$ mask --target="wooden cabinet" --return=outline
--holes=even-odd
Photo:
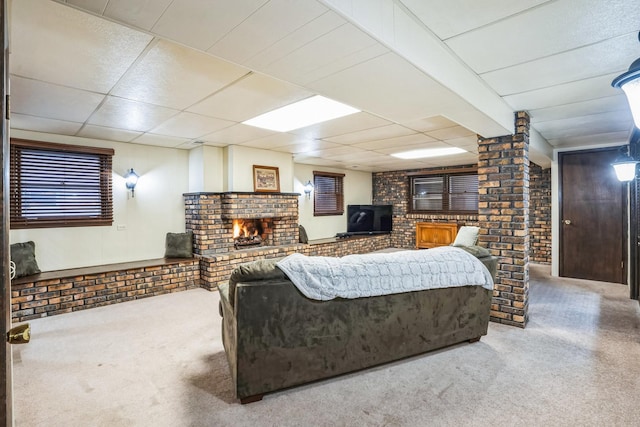
[[[430,248],[449,245],[454,242],[458,229],[457,224],[453,223],[417,223],[416,228],[416,248]]]

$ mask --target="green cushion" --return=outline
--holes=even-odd
[[[183,233],[167,233],[166,237],[165,252],[165,258],[189,258],[193,257],[193,235],[191,231]]]
[[[459,248],[464,250],[479,258],[490,256],[491,256],[491,254],[489,250],[483,247],[477,246],[473,245],[475,246],[460,246]]]
[[[302,225],[299,225],[299,243],[307,244],[308,242],[308,236],[305,229]]]
[[[36,261],[35,254],[35,243],[32,241],[21,243],[17,243],[10,245],[11,261],[15,263],[16,269],[15,278],[36,274],[41,272]]]

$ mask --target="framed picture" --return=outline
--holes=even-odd
[[[280,192],[279,179],[279,169],[276,167],[253,165],[254,187],[254,192]]]

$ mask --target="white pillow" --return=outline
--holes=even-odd
[[[452,245],[453,246],[474,246],[477,242],[479,231],[479,227],[475,226],[461,226]]]

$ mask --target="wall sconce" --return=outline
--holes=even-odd
[[[126,173],[125,178],[126,188],[131,191],[131,196],[134,197],[134,192],[139,176],[134,170],[132,167],[127,174]]]
[[[309,179],[308,181],[304,186],[304,192],[307,197],[307,199],[310,199],[311,195],[311,193],[313,190],[314,186]]]
[[[611,83],[613,87],[622,89],[626,95],[632,114],[634,121],[636,127],[640,128],[640,58],[638,58],[629,67],[628,71],[615,78]],[[640,39],[640,32],[639,34],[639,41]]]
[[[612,164],[613,166],[618,180],[622,182],[628,182],[634,180],[636,175],[636,166],[639,162],[633,159],[626,150],[627,149],[621,147],[620,154]]]

